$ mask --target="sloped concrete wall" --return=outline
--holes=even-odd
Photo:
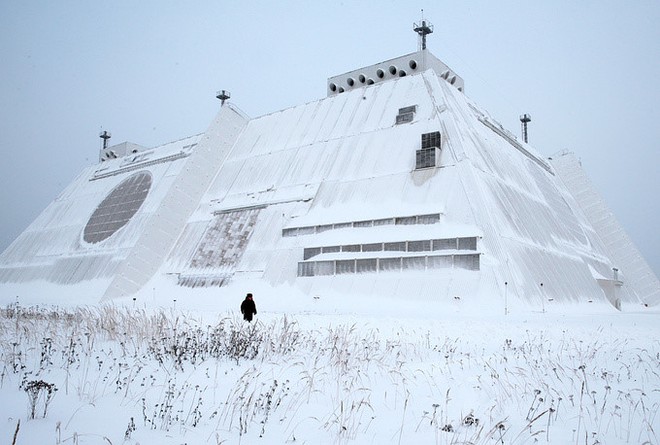
[[[198,205],[201,198],[206,191],[234,145],[238,137],[248,123],[248,119],[230,106],[230,104],[222,107],[216,118],[184,166],[180,174],[154,214],[145,226],[140,238],[126,260],[120,267],[103,298],[108,299],[131,295],[140,290],[159,268],[180,235],[186,222]]]

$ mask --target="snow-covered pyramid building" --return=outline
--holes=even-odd
[[[218,296],[228,284],[293,286],[312,296],[329,292],[436,300],[480,297],[498,299],[513,295],[539,305],[547,301],[609,301],[613,306],[660,303],[660,283],[591,186],[574,155],[565,154],[547,160],[504,128],[463,94],[464,81],[426,49],[330,78],[326,98],[252,119],[227,101],[205,133],[150,149],[129,142],[103,149],[98,164],[85,169],[0,257],[0,294],[39,293],[52,286],[92,302],[135,295],[156,279],[174,288],[217,288]]]

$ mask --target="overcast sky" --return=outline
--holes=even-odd
[[[422,9],[435,28],[428,42],[429,49],[465,79],[466,94],[513,132],[520,134],[519,114],[531,113],[530,142],[546,157],[566,149],[576,153],[599,192],[653,268],[660,276],[660,172],[660,1],[619,1],[565,0],[531,1],[285,1],[57,1],[1,0],[0,5],[0,163],[0,251],[5,249],[84,167],[97,162],[101,129],[112,131],[112,143],[130,141],[149,147],[205,131],[219,107],[214,93],[221,88],[231,91],[233,103],[253,117],[324,97],[328,77],[417,50],[417,39],[412,28]]]

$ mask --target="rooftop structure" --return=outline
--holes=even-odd
[[[460,91],[464,90],[464,80],[454,72],[450,68],[428,51],[424,49],[414,53],[388,60],[369,66],[331,77],[327,82],[327,95],[330,96],[354,89],[393,79],[421,73],[428,69],[432,70],[441,78]]]

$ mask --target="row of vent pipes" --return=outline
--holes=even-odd
[[[526,113],[520,116],[522,137],[524,142],[528,144],[528,123],[531,122],[531,116]],[[111,137],[111,133],[103,129],[98,136],[103,140],[102,147],[105,150],[108,146],[108,141]],[[220,100],[222,106],[231,96],[229,91],[222,90],[216,94],[216,98]],[[399,70],[396,66],[391,65],[388,70],[392,76],[398,73],[399,77],[403,77],[407,75],[406,70]],[[369,85],[374,83],[372,78],[367,79],[363,73],[358,76],[358,82]],[[338,91],[339,93],[344,92],[343,88],[338,86],[334,83],[330,83],[329,87],[332,92]],[[453,85],[456,79],[455,75],[448,80],[449,70],[441,76]],[[409,61],[410,68],[414,70],[417,68],[417,63],[414,59]],[[355,81],[351,76],[347,80],[347,84],[351,87],[355,86]],[[376,74],[379,78],[383,78],[385,74],[382,69],[378,69]]]

